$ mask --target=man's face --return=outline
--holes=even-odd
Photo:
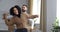
[[[27,9],[27,7],[26,6],[22,6],[22,10],[24,13]]]

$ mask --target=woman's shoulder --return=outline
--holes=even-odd
[[[9,19],[14,18],[12,17],[14,16],[10,15],[6,17],[8,18],[6,19]]]

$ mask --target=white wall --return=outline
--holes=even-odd
[[[0,30],[7,30],[7,28],[3,20],[2,19],[2,14],[5,12],[9,11],[10,8],[15,5],[19,5],[20,7],[24,4],[28,5],[26,4],[28,4],[28,0],[0,0]]]
[[[57,6],[56,8],[57,3],[56,5],[57,0],[46,0],[47,8],[47,25],[46,23],[47,27],[46,25],[47,31],[47,32],[51,32],[52,25],[54,22],[56,18],[56,10]]]

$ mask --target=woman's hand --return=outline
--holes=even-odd
[[[3,19],[6,19],[8,15],[8,13],[4,13],[3,15]]]

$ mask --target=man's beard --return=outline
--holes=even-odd
[[[25,12],[27,10],[22,10],[22,12]]]

